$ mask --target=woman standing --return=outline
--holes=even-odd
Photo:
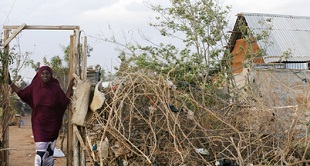
[[[58,81],[58,80],[53,77],[52,69],[48,66],[44,66],[40,68],[29,86],[22,90],[17,87],[14,83],[13,84],[10,77],[9,79],[9,83],[14,92],[26,103],[32,108],[31,120],[32,126],[32,130],[36,147],[35,166],[46,166],[44,165],[53,166],[54,164],[54,160],[53,155],[56,142],[62,123],[62,119],[65,111],[70,101],[69,98],[70,98],[73,85],[73,80],[71,80],[67,90],[66,95],[62,90]]]

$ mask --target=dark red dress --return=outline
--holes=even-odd
[[[52,78],[49,82],[45,83],[42,81],[40,75],[43,70],[49,70],[52,74],[52,70],[47,66],[42,66],[39,70],[29,86],[22,90],[17,93],[20,98],[32,108],[31,120],[32,124],[32,129],[34,137],[34,142],[45,142],[54,141],[58,136],[62,123],[62,119],[65,111],[69,102],[69,100],[61,88],[58,81],[52,77]]]

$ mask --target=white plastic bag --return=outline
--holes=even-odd
[[[52,155],[56,158],[58,158],[65,157],[64,153],[60,150],[62,149],[55,148],[54,151],[54,155]]]

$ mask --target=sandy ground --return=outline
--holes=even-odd
[[[31,124],[30,119],[30,115],[26,115],[21,118],[23,120],[24,124],[25,125],[20,126],[20,128],[17,126],[10,126],[9,129],[9,143],[10,147],[9,164],[11,166],[20,166],[25,165],[30,166],[34,165],[35,149],[34,141],[32,135]],[[55,158],[55,166],[66,166],[66,157],[61,157],[63,158]],[[57,144],[61,141],[58,141],[57,143]],[[58,148],[58,146],[55,147]]]

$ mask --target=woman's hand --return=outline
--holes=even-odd
[[[20,91],[19,87],[18,87],[12,82],[11,77],[9,72],[8,75],[8,83],[13,91],[16,93],[18,93]]]
[[[74,77],[70,80],[66,94],[67,98],[69,98],[71,96],[73,87],[74,85]]]
[[[74,77],[73,77],[70,82],[69,85],[69,87],[68,90],[69,88],[72,89],[74,85],[74,79],[75,81]]]
[[[11,79],[10,73],[8,73],[8,84],[11,85],[12,84],[12,80]]]

